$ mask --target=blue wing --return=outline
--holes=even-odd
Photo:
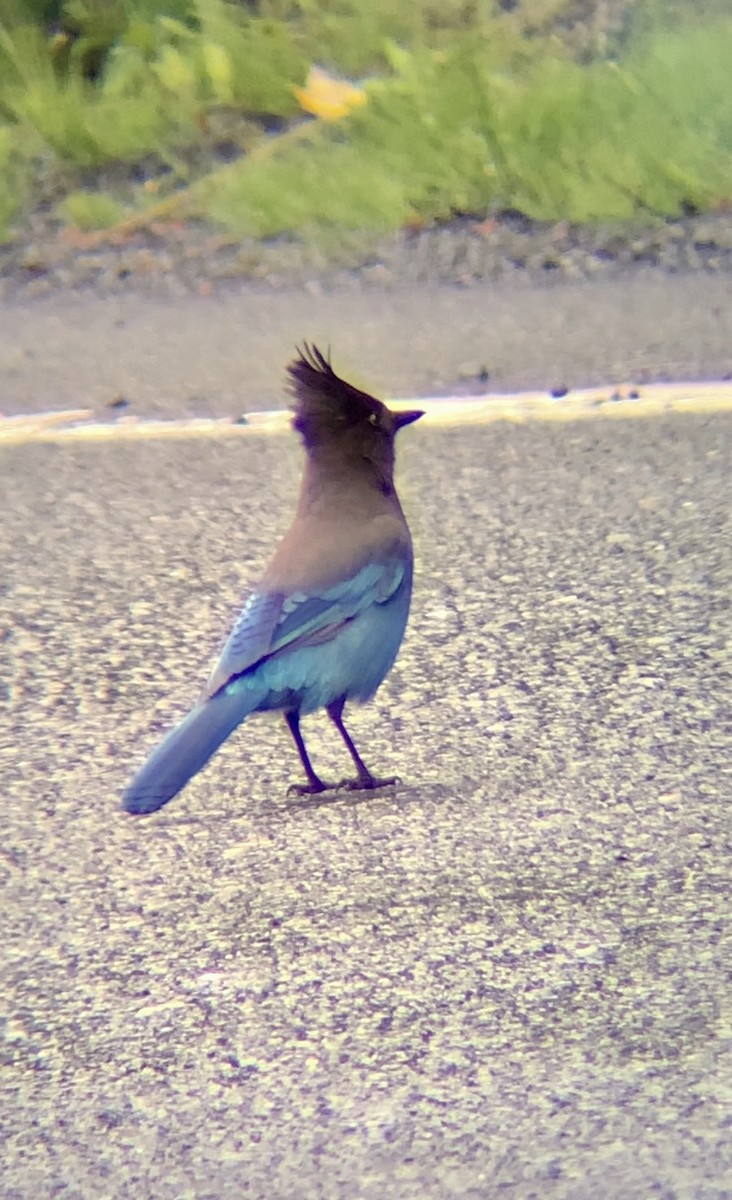
[[[288,595],[270,592],[252,593],[234,626],[204,691],[204,696],[211,696],[235,676],[239,676],[263,660],[279,652],[306,645],[314,645],[328,641],[347,623],[373,605],[386,603],[402,584],[410,564],[402,559],[392,559],[387,562],[369,562],[353,576],[318,593],[294,592]]]

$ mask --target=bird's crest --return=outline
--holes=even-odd
[[[316,346],[305,343],[294,361],[288,367],[290,391],[294,398],[294,427],[310,442],[355,425],[381,418],[386,408],[379,400],[354,387],[335,373],[328,359]]]

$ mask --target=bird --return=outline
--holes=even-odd
[[[413,583],[412,538],[394,485],[395,437],[400,429],[424,416],[421,410],[397,411],[336,375],[328,356],[307,341],[287,368],[293,427],[304,444],[305,462],[294,519],[260,579],[248,596],[197,703],[151,754],[124,792],[122,805],[131,814],[151,814],[169,802],[201,770],[226,739],[251,713],[281,711],[296,747],[307,781],[289,789],[300,795],[314,795],[337,788],[366,791],[397,783],[397,778],[379,778],[365,765],[343,721],[345,703],[371,700],[394,663],[406,629]],[[355,777],[335,783],[324,782],[313,767],[300,728],[301,718],[323,708],[341,736],[355,767]]]

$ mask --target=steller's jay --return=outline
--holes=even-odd
[[[153,812],[171,800],[204,765],[239,724],[252,712],[282,710],[309,782],[293,789],[303,794],[322,792],[333,786],[367,790],[396,782],[377,778],[366,767],[344,725],[343,712],[346,700],[366,701],[373,696],[395,660],[406,627],[412,587],[413,558],[410,534],[394,486],[394,440],[397,430],[424,415],[419,411],[395,412],[337,376],[321,352],[307,345],[288,369],[294,404],[293,427],[301,434],[307,455],[295,519],[237,620],[197,705],[152,753],[124,794],[124,808],[137,814]],[[324,783],[313,769],[300,730],[300,717],[324,707],[343,739],[357,770],[356,779],[337,786]]]

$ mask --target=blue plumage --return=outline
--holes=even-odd
[[[283,710],[309,781],[300,791],[319,792],[328,786],[314,773],[299,728],[300,717],[325,707],[342,736],[357,769],[357,778],[347,785],[368,788],[387,782],[373,776],[361,759],[343,724],[342,713],[346,700],[366,701],[374,694],[395,660],[406,627],[412,587],[412,542],[393,484],[393,439],[398,428],[422,415],[417,412],[393,413],[377,400],[341,381],[317,350],[307,350],[290,368],[295,390],[295,426],[303,434],[307,458],[296,518],[262,580],[243,607],[198,704],[150,756],[125,793],[124,806],[132,813],[150,813],[165,804],[200,770],[228,736],[252,711]]]

